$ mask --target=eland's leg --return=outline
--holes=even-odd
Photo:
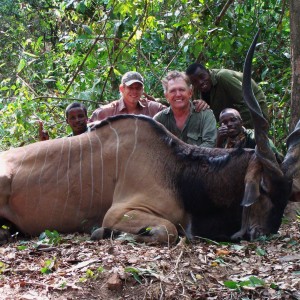
[[[93,240],[97,240],[110,237],[115,234],[119,234],[122,232],[131,234],[136,241],[138,242],[155,243],[153,242],[162,243],[175,243],[178,237],[176,226],[169,221],[160,217],[158,217],[150,213],[138,210],[131,210],[127,211],[116,208],[111,208],[107,213],[105,217],[101,228],[98,229],[93,232],[91,237]]]

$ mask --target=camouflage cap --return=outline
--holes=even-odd
[[[144,80],[140,73],[133,71],[128,71],[130,72],[126,72],[123,76],[121,82],[127,86],[129,86],[134,83],[137,82],[143,85],[144,85]]]

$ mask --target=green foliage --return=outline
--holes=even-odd
[[[39,239],[39,241],[43,243],[44,244],[55,245],[59,245],[61,243],[62,239],[59,233],[55,230],[51,231],[49,230],[45,230],[44,232],[40,234]]]
[[[0,274],[4,273],[4,272],[7,268],[7,266],[4,262],[0,261]]]
[[[116,1],[112,0],[58,0],[36,1],[5,0],[1,2],[0,13],[1,36],[0,45],[0,110],[1,118],[0,133],[1,139],[0,150],[35,142],[37,138],[37,120],[42,119],[52,138],[66,135],[68,130],[64,120],[64,109],[69,103],[78,99],[86,104],[90,113],[100,104],[120,97],[118,87],[122,74],[129,70],[137,70],[146,77],[145,89],[147,93],[159,98],[164,98],[160,80],[169,69],[185,70],[190,63],[199,60],[209,68],[220,67],[242,70],[245,55],[257,27],[262,27],[261,43],[256,52],[253,70],[253,78],[260,83],[267,96],[271,120],[271,128],[270,133],[277,146],[284,152],[283,142],[288,132],[289,107],[288,102],[290,97],[289,22],[288,3],[275,0],[265,1],[237,1],[221,16],[225,1],[207,0],[209,1],[133,0]]]
[[[157,273],[154,270],[141,268],[135,267],[127,267],[123,270],[126,272],[131,274],[138,283],[142,284],[142,280],[141,277],[146,276],[152,276],[157,277]]]
[[[256,254],[260,256],[265,256],[267,254],[265,250],[260,247],[257,247],[256,250]]]
[[[130,273],[138,283],[142,284],[140,277],[141,270],[137,268],[129,267],[127,267],[123,270],[126,272]]]
[[[213,265],[227,265],[227,264],[224,260],[223,258],[219,257],[218,257],[214,260]]]
[[[22,251],[22,250],[26,250],[27,248],[27,246],[25,245],[18,245],[17,248],[17,250]]]
[[[253,288],[265,286],[265,282],[261,279],[258,278],[254,276],[250,276],[249,279],[240,281],[225,281],[223,282],[225,287],[239,291],[244,287],[251,287]]]
[[[55,268],[56,258],[55,256],[53,259],[49,259],[45,261],[44,260],[44,265],[40,270],[42,274],[49,274],[53,272]]]
[[[101,267],[99,267],[94,271],[90,269],[87,269],[85,273],[85,276],[80,278],[79,280],[80,282],[84,282],[88,280],[88,279],[92,279],[94,280],[98,279],[98,278],[105,270],[104,268],[100,266]]]

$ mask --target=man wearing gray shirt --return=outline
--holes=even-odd
[[[170,105],[170,107],[158,113],[154,117],[154,119],[162,124],[173,134],[183,141],[189,144],[205,147],[214,147],[216,142],[217,133],[216,120],[212,111],[213,110],[208,109],[197,112],[191,100],[193,91],[189,79],[185,73],[177,71],[170,71],[162,81],[165,96]]]

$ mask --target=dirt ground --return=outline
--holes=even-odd
[[[90,241],[89,236],[76,234],[47,236],[44,240],[34,239],[17,241],[0,247],[0,299],[12,300],[21,299],[137,299],[300,299],[300,218],[293,221],[285,220],[278,234],[255,242],[243,241],[239,244],[221,243],[200,239],[196,242],[188,244],[184,238],[175,246],[161,246],[138,244],[123,236],[121,240]]]

